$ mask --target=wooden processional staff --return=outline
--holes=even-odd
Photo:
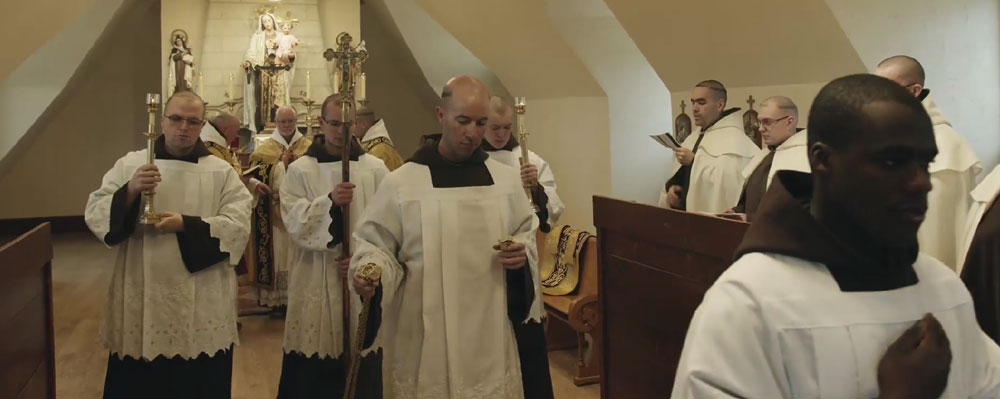
[[[327,49],[324,53],[324,57],[335,64],[333,83],[334,94],[339,94],[342,114],[341,126],[343,134],[342,162],[342,182],[350,182],[350,155],[353,139],[349,127],[354,123],[352,110],[355,105],[355,100],[362,104],[366,102],[365,87],[365,76],[361,71],[361,65],[369,57],[363,41],[353,47],[351,34],[342,31],[337,37],[337,49]],[[360,361],[360,353],[367,316],[370,308],[369,300],[363,301],[357,335],[352,344],[350,337],[350,309],[351,295],[349,285],[352,279],[348,276],[342,283],[343,293],[343,347],[350,369],[345,390],[345,398],[353,398]],[[341,259],[351,255],[351,238],[350,205],[344,205],[341,209],[343,220]]]

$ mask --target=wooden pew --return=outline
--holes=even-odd
[[[543,294],[543,301],[547,315],[545,330],[549,350],[576,348],[578,353],[577,374],[574,378],[574,384],[578,386],[600,382],[601,378],[600,362],[602,350],[598,293],[598,262],[597,239],[593,236],[588,238],[581,255],[580,278],[577,289],[573,294],[562,296],[552,296]],[[544,246],[545,234],[540,232],[536,235],[540,255]],[[586,337],[587,333],[592,337],[589,346]]]
[[[688,326],[707,289],[732,262],[732,256],[749,224],[720,218],[674,211],[647,205],[594,196],[594,218],[598,234],[599,262],[599,292],[603,341],[602,398],[662,398],[669,397]]]
[[[55,370],[51,264],[52,254],[50,225],[45,223],[0,248],[0,338],[0,383],[0,398],[34,399],[39,398],[55,398]]]

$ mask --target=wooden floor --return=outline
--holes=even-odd
[[[99,334],[111,272],[111,267],[115,254],[89,234],[55,235],[53,270],[56,354],[57,394],[60,399],[101,398],[105,371],[108,353],[100,343]],[[242,318],[241,343],[236,349],[233,382],[233,398],[246,399],[275,399],[280,370],[283,324],[281,320],[272,320],[265,316]],[[595,399],[600,397],[598,384],[581,387],[574,386],[571,379],[574,374],[575,351],[550,352],[550,367],[556,399]]]

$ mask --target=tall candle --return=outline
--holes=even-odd
[[[204,95],[204,77],[203,73],[199,73],[198,88],[198,95],[203,97]]]
[[[228,89],[229,99],[227,100],[231,101],[235,99],[234,87],[233,82],[234,84],[234,78],[232,73],[228,73]]]
[[[310,71],[306,71],[306,101],[311,100],[312,96],[311,95],[311,76]]]
[[[358,101],[366,101],[366,73],[361,73],[359,77],[358,84]]]
[[[335,72],[334,74],[333,91],[335,94],[340,92],[340,86],[342,78],[342,73],[339,67],[338,67]]]

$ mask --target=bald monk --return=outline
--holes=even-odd
[[[356,291],[380,305],[384,328],[378,327],[373,346],[385,345],[385,371],[384,386],[386,398],[520,398],[524,396],[513,324],[542,320],[540,295],[535,295],[533,276],[537,276],[537,252],[530,242],[539,224],[527,203],[518,170],[490,159],[481,147],[488,119],[489,93],[484,84],[469,75],[449,79],[442,92],[442,103],[436,110],[443,134],[429,136],[408,162],[386,177],[367,207],[355,235],[358,244],[349,270]],[[357,277],[357,268],[368,263],[382,267],[381,280],[374,284]]]
[[[758,112],[760,123],[759,131],[767,148],[757,154],[744,169],[742,174],[746,181],[738,203],[733,209],[734,213],[743,214],[745,220],[751,221],[759,205],[764,193],[770,185],[775,172],[779,170],[794,170],[806,173],[810,172],[806,147],[806,132],[796,126],[799,120],[797,107],[790,98],[782,96],[774,96],[764,100]]]
[[[957,269],[962,261],[958,250],[961,246],[969,209],[972,203],[969,193],[975,187],[976,177],[982,169],[980,162],[965,140],[954,130],[930,97],[930,90],[925,88],[925,71],[916,59],[903,55],[886,58],[878,65],[875,74],[892,80],[903,87],[920,100],[931,119],[934,127],[934,137],[940,153],[930,165],[931,178],[933,189],[928,197],[928,209],[925,220],[919,232],[920,247],[922,251],[940,260],[953,269]]]
[[[742,117],[737,112],[739,108],[726,109],[727,90],[719,81],[707,80],[697,84],[692,93],[693,116],[700,131],[690,135],[675,152],[676,162],[672,176],[665,185],[660,197],[659,205],[673,209],[704,213],[721,213],[727,211],[738,201],[744,180],[741,172],[749,161],[760,149],[743,131]]]
[[[228,163],[232,165],[237,173],[241,173],[241,167],[239,159],[230,149],[230,143],[234,141],[238,136],[240,129],[240,120],[233,116],[225,113],[221,113],[211,119],[203,126],[200,137],[208,150],[211,154],[224,160]]]
[[[365,152],[375,156],[383,161],[388,169],[392,171],[401,166],[403,162],[399,154],[394,147],[391,139],[388,133],[384,120],[378,118],[373,109],[366,107],[361,107],[357,110],[356,117],[357,125],[355,134]]]
[[[263,305],[275,309],[278,315],[282,314],[287,303],[288,266],[289,258],[296,256],[295,249],[292,245],[280,217],[280,199],[278,195],[283,177],[289,164],[303,155],[310,146],[312,138],[303,136],[297,129],[297,114],[293,108],[284,106],[277,109],[275,116],[276,129],[270,137],[258,146],[250,156],[251,168],[258,167],[253,173],[255,191],[262,194],[255,203],[253,229],[251,244],[255,248],[251,262],[254,280],[260,288],[259,293],[259,302]]]

